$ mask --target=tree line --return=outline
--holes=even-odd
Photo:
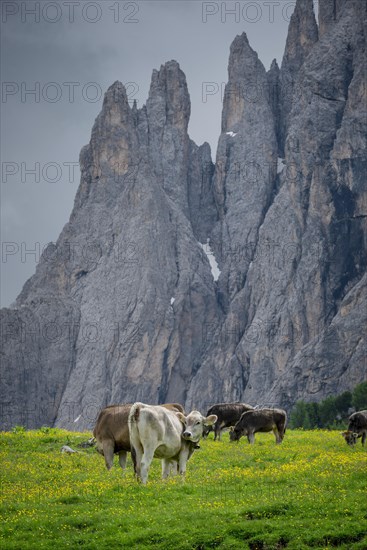
[[[367,409],[367,382],[363,382],[355,387],[352,392],[346,391],[336,396],[330,396],[319,402],[306,402],[301,400],[296,403],[291,413],[290,418],[289,427],[293,429],[295,428],[312,429],[322,428],[329,429],[344,427],[348,420],[348,418],[352,412]]]

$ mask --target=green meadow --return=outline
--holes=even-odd
[[[139,485],[134,478],[130,458],[126,471],[122,473],[116,456],[114,468],[109,472],[105,469],[104,460],[93,448],[77,448],[92,434],[68,432],[57,429],[43,428],[35,431],[16,430],[0,433],[1,469],[1,530],[0,547],[6,549],[74,548],[97,549],[180,549],[184,550],[225,549],[274,550],[286,548],[290,550],[341,548],[367,550],[367,448],[363,449],[360,440],[355,448],[348,447],[338,431],[313,431],[287,430],[283,444],[276,446],[273,434],[257,434],[255,445],[251,447],[243,437],[239,443],[230,443],[226,433],[221,442],[214,442],[211,434],[189,461],[185,480],[175,477],[163,482],[160,478],[160,460],[153,461],[147,486]],[[81,452],[69,455],[61,453],[61,447],[66,444]]]

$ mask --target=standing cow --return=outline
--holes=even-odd
[[[113,465],[114,454],[118,454],[121,468],[124,469],[126,465],[127,452],[131,452],[130,439],[128,424],[128,417],[132,404],[123,404],[121,405],[112,405],[105,408],[99,413],[93,433],[96,440],[96,448],[98,452],[104,456],[107,469],[110,470]],[[168,409],[184,413],[183,407],[179,404],[174,403],[162,405]],[[134,455],[132,451],[132,457],[135,470],[135,464]]]
[[[219,403],[210,407],[207,413],[207,416],[214,414],[217,416],[217,421],[213,427],[205,427],[204,430],[203,436],[206,437],[210,431],[214,430],[214,440],[221,440],[221,433],[223,429],[235,426],[243,413],[254,409],[251,405],[240,403]]]
[[[165,409],[161,406],[153,406],[137,402],[131,408],[128,419],[131,447],[135,451],[137,477],[146,485],[150,465],[154,457],[162,459],[162,475],[163,479],[169,475],[171,468],[175,473],[178,464],[180,474],[184,475],[186,470],[186,464],[197,446],[202,434],[204,425],[212,425],[218,418],[214,415],[204,418],[198,411],[193,411],[186,416],[180,412]]]
[[[362,446],[364,446],[366,441],[367,433],[367,410],[357,412],[353,413],[349,418],[349,423],[347,431],[342,433],[343,437],[344,437],[347,444],[352,446],[356,444],[359,437],[361,437]]]
[[[238,441],[242,436],[246,435],[250,444],[253,444],[255,440],[254,434],[258,432],[268,432],[273,431],[276,439],[276,443],[281,443],[284,437],[286,428],[287,416],[286,412],[281,409],[265,408],[263,409],[253,410],[243,413],[241,417],[230,434],[231,441]]]

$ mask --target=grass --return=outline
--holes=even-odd
[[[194,454],[189,463],[185,482],[179,477],[163,482],[160,478],[160,461],[154,459],[147,487],[136,484],[129,460],[127,470],[123,474],[115,457],[115,467],[109,473],[105,468],[103,458],[92,449],[81,449],[81,453],[69,455],[59,452],[65,443],[76,449],[79,442],[85,441],[91,434],[68,432],[56,429],[29,431],[18,429],[14,433],[0,432],[1,480],[1,522],[0,547],[6,549],[72,548],[97,549],[164,549],[187,550],[222,549],[277,550],[328,549],[367,550],[367,450],[359,444],[354,448],[348,447],[338,432],[288,430],[282,445],[276,446],[272,434],[257,434],[255,446],[250,446],[243,438],[238,444],[230,443],[226,433],[221,442],[214,442],[211,435]]]

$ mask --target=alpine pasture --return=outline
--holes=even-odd
[[[213,442],[213,433],[204,441],[189,461],[185,481],[178,476],[162,482],[160,460],[153,460],[147,486],[139,485],[134,478],[130,456],[125,473],[119,468],[117,456],[111,472],[106,470],[103,458],[92,448],[83,449],[77,445],[89,438],[91,433],[78,433],[49,428],[31,431],[16,428],[11,432],[0,432],[1,454],[1,547],[5,549],[75,548],[96,549],[164,549],[201,550],[213,548],[226,549],[273,550],[285,548],[290,550],[341,548],[347,550],[367,549],[367,450],[359,442],[354,448],[347,446],[338,431],[316,431],[287,430],[283,444],[275,445],[273,434],[256,434],[255,445],[250,446],[244,437],[237,443],[231,443],[226,433],[220,441]],[[80,452],[72,454],[61,453],[62,445],[67,445]]]

